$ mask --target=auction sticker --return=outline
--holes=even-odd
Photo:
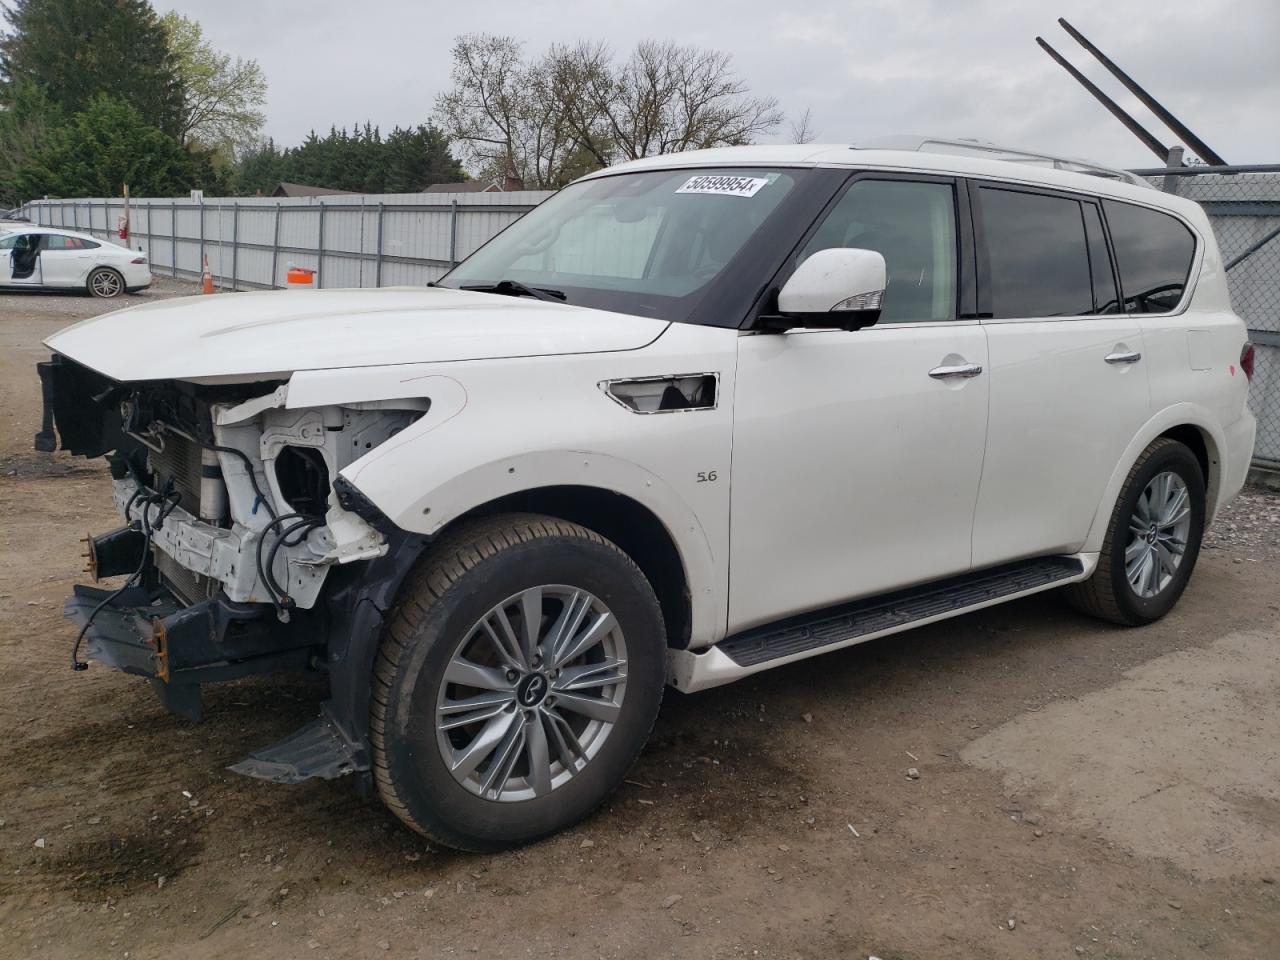
[[[732,196],[751,197],[771,181],[767,178],[745,177],[722,175],[694,176],[677,189],[675,193],[716,194]]]

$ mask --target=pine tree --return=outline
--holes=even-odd
[[[30,83],[67,116],[83,111],[102,93],[131,106],[144,122],[173,136],[180,133],[184,96],[161,23],[148,0],[12,0],[12,6],[4,11],[10,30],[0,38],[0,99],[10,104],[15,88]]]

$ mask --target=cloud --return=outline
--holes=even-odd
[[[436,94],[448,85],[449,49],[456,34],[485,31],[521,37],[535,53],[557,40],[602,39],[623,51],[647,36],[727,50],[755,93],[775,96],[793,116],[810,107],[822,140],[835,142],[903,132],[976,137],[1132,166],[1153,164],[1157,159],[1034,44],[1041,34],[1168,144],[1175,138],[1055,24],[1058,14],[1070,20],[1230,162],[1280,162],[1280,72],[1275,69],[1280,13],[1277,0],[1169,0],[1159,5],[1133,0],[1065,0],[1036,2],[913,0],[810,0],[787,7],[757,0],[654,0],[625,5],[577,0],[537,3],[496,0],[469,6],[409,0],[374,0],[360,4],[332,0],[162,0],[156,4],[199,19],[212,43],[230,53],[258,58],[270,81],[267,131],[283,144],[298,143],[309,131],[371,120],[385,129],[427,120]]]

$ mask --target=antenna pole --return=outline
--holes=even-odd
[[[1132,93],[1197,154],[1210,165],[1227,166],[1226,161],[1157,101],[1126,73],[1062,17],[1057,20],[1061,27],[1087,50]]]

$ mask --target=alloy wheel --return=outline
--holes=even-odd
[[[1191,526],[1190,496],[1187,485],[1179,475],[1171,471],[1165,471],[1152,478],[1139,496],[1129,523],[1130,538],[1125,551],[1125,568],[1128,581],[1137,596],[1144,599],[1155,597],[1171,582],[1185,555]]]
[[[122,282],[119,276],[110,270],[101,270],[94,274],[90,282],[95,295],[105,298],[115,297],[121,292]]]
[[[615,617],[601,600],[587,591],[564,585],[543,585],[529,588],[495,606],[469,630],[450,659],[437,700],[435,721],[438,747],[447,768],[461,785],[484,799],[505,802],[528,800],[546,795],[578,775],[603,746],[619,718],[625,694],[627,670],[625,639]]]

